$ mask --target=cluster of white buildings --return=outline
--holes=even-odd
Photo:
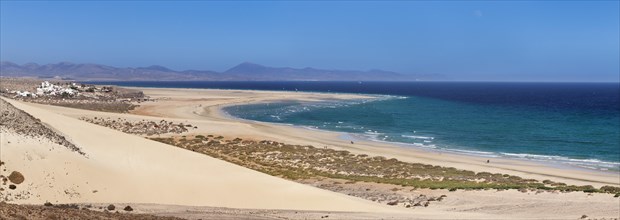
[[[38,96],[34,93],[33,93],[26,91],[12,91],[10,92],[16,94],[16,96],[23,97],[34,97]]]
[[[10,92],[17,95],[15,96],[22,97],[32,97],[34,98],[38,96],[47,96],[45,95],[54,96],[61,95],[65,94],[71,96],[77,95],[78,94],[78,90],[74,89],[68,87],[68,88],[50,83],[47,81],[41,83],[41,84],[37,89],[36,87],[36,92],[34,93],[27,91],[12,91]],[[74,83],[72,83],[70,87],[72,87],[76,88],[78,86]]]
[[[50,95],[54,96],[57,95],[61,95],[65,93],[71,96],[76,95],[77,95],[78,91],[70,88],[65,88],[61,86],[55,85],[46,81],[41,83],[40,88],[39,86],[36,90],[36,95]],[[72,87],[77,87],[76,83],[71,83]]]

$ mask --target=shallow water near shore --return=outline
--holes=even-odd
[[[492,157],[517,158],[543,162],[548,161],[589,169],[612,171],[620,170],[620,109],[618,83],[584,83],[580,84],[562,83],[449,83],[325,82],[163,82],[123,82],[118,84],[128,86],[170,87],[177,88],[211,88],[335,92],[380,94],[377,99],[363,100],[308,102],[286,101],[225,107],[225,111],[232,116],[252,120],[289,124],[317,129],[345,132],[371,140],[401,143],[408,146]]]
[[[352,133],[370,140],[403,143],[422,148],[446,150],[458,153],[478,155],[489,157],[504,157],[526,159],[538,161],[554,161],[585,168],[605,170],[619,170],[617,158],[617,134],[613,134],[613,118],[607,117],[596,118],[588,115],[578,115],[564,116],[542,111],[531,110],[527,112],[519,109],[500,107],[491,108],[459,103],[454,103],[425,98],[407,97],[365,102],[335,102],[307,103],[290,101],[284,102],[256,104],[226,107],[224,110],[234,117],[253,120],[307,126],[312,128]],[[605,136],[609,139],[596,139]]]

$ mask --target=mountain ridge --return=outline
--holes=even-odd
[[[403,74],[390,71],[373,69],[365,71],[353,70],[330,70],[308,67],[302,68],[280,67],[272,67],[249,62],[243,62],[222,72],[206,70],[185,70],[179,71],[158,65],[153,65],[145,67],[117,67],[99,64],[84,63],[61,62],[54,64],[39,64],[30,62],[22,65],[8,61],[1,61],[0,66],[0,75],[4,77],[20,77],[59,78],[86,81],[101,81],[105,80],[114,81],[178,81],[201,80],[226,81],[403,81],[432,80],[442,76],[437,75]]]

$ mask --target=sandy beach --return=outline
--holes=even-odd
[[[18,108],[39,119],[82,149],[84,156],[71,151],[57,144],[6,132],[2,133],[2,159],[8,170],[20,170],[29,181],[12,193],[23,193],[23,198],[11,202],[22,204],[41,204],[47,201],[58,203],[95,203],[160,204],[155,206],[143,206],[146,213],[174,213],[183,218],[199,218],[201,210],[222,207],[242,210],[236,212],[249,214],[251,210],[276,210],[271,217],[304,218],[319,218],[326,212],[342,213],[331,214],[332,218],[376,218],[381,217],[409,219],[413,218],[428,219],[517,219],[530,218],[537,219],[578,218],[584,215],[593,218],[618,218],[620,199],[608,194],[575,192],[568,193],[501,191],[456,191],[421,189],[417,191],[432,195],[448,194],[446,201],[421,209],[405,209],[383,205],[359,198],[325,190],[275,177],[207,156],[79,120],[82,117],[98,117],[121,118],[128,121],[151,120],[164,120],[196,126],[185,135],[210,134],[254,140],[266,140],[343,150],[358,154],[382,156],[403,161],[436,165],[480,172],[502,173],[540,180],[550,180],[569,184],[601,186],[605,185],[620,186],[620,175],[611,173],[553,167],[527,161],[503,159],[493,159],[492,163],[486,163],[486,158],[429,151],[370,141],[356,140],[354,145],[342,138],[342,133],[306,129],[292,126],[235,119],[221,111],[224,106],[283,100],[316,101],[330,99],[366,99],[374,97],[351,94],[342,94],[232,90],[139,88],[155,101],[140,103],[140,107],[127,114],[102,112],[6,100]],[[194,214],[177,214],[191,205]],[[291,210],[302,211],[303,215]]]

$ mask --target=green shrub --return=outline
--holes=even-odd
[[[607,185],[600,188],[600,190],[604,192],[611,193],[620,193],[620,187],[609,186]]]

